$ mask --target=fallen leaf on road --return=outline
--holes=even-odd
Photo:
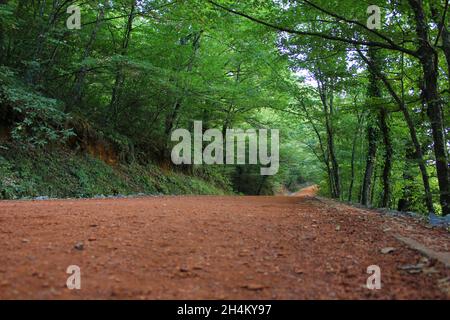
[[[188,272],[189,271],[188,267],[182,266],[181,266],[177,269],[181,272]]]
[[[424,268],[423,271],[424,274],[432,274],[439,273],[439,271],[434,267],[430,267],[428,268]]]
[[[257,291],[262,290],[266,287],[265,286],[258,284],[248,284],[243,286],[242,287],[242,288],[253,291]]]
[[[382,254],[388,254],[393,252],[394,250],[395,252],[395,248],[391,247],[384,247],[386,248],[382,248],[381,251]]]
[[[419,263],[415,265],[411,264],[403,265],[398,267],[398,269],[406,271],[417,270],[421,270],[424,266],[425,268],[425,264],[421,263]]]
[[[447,277],[445,278],[440,279],[437,281],[437,285],[440,290],[448,295],[450,294],[450,277]]]
[[[294,272],[297,274],[302,274],[305,272],[301,269],[297,268],[293,270],[295,271]]]

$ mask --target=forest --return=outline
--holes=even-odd
[[[207,194],[210,185],[227,193],[272,195],[297,191],[302,185],[317,184],[323,196],[371,207],[443,215],[450,214],[449,128],[450,80],[450,47],[449,2],[445,0],[296,0],[213,0],[1,0],[0,5],[0,198],[61,195],[52,189],[71,184],[67,181],[54,182],[63,169],[69,172],[65,177],[82,189],[87,185],[80,182],[96,178],[98,173],[88,168],[80,174],[80,158],[92,156],[83,166],[100,166],[94,158],[114,169],[128,170],[128,179],[142,180],[143,171],[158,172],[158,179],[166,181],[173,174],[182,177],[181,185],[209,183],[201,188]],[[259,166],[249,164],[215,165],[174,165],[171,161],[171,133],[178,128],[193,130],[195,121],[202,121],[203,129],[215,128],[224,133],[231,128],[280,130],[279,172],[272,176],[260,175]],[[117,182],[108,176],[101,179],[108,188],[81,192],[76,196],[143,191],[110,185]],[[156,188],[158,193],[183,193],[178,190]]]

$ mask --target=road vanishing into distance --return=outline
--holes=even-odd
[[[444,229],[432,228],[411,218],[388,215],[348,206],[315,196],[315,187],[310,187],[290,196],[167,196],[114,199],[78,199],[34,201],[0,201],[0,299],[427,299],[431,298],[450,299],[450,269],[445,265],[450,249],[450,234]],[[366,284],[371,275],[366,268],[374,265],[380,267],[381,289],[369,289]],[[67,279],[73,275],[66,272],[69,266],[79,266],[80,289],[68,289]],[[423,248],[418,250],[399,238],[419,243]]]

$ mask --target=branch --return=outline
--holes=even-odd
[[[178,2],[178,0],[174,0],[174,1],[167,3],[158,7],[154,7],[144,11],[134,14],[136,16],[143,16],[147,14],[149,14],[153,11],[158,10],[163,8],[174,4]],[[124,18],[129,16],[129,14],[125,14],[123,15],[106,18],[99,20],[98,21],[99,22],[108,21],[116,19]],[[81,25],[84,26],[92,24],[97,23],[97,21],[96,19],[95,21],[91,21],[83,24]]]
[[[383,48],[403,52],[414,57],[418,57],[418,53],[414,51],[401,47],[397,45],[393,45],[381,42],[373,41],[363,41],[328,35],[318,32],[299,31],[282,26],[277,25],[267,22],[246,14],[226,7],[215,2],[211,0],[206,0],[211,4],[228,12],[245,18],[249,20],[273,29],[293,34],[305,36],[311,36],[318,37],[324,39],[341,42],[354,45],[362,45]]]
[[[403,100],[399,97],[393,88],[391,84],[387,79],[376,67],[373,62],[368,59],[361,51],[360,49],[356,48],[358,54],[363,60],[367,65],[372,73],[380,80],[382,81],[391,95],[402,110],[405,109],[405,105]]]
[[[371,29],[369,28],[365,25],[364,24],[354,20],[348,19],[337,14],[320,7],[317,5],[308,0],[303,0],[305,3],[322,12],[330,16],[343,21],[350,24],[354,24],[374,34],[387,42],[392,46],[397,48],[401,48],[403,50],[408,50],[404,48],[399,46],[391,39],[375,30],[376,29]]]
[[[439,28],[437,37],[436,38],[435,42],[435,46],[437,46],[440,37],[444,28],[446,28],[445,23],[446,14],[448,10],[449,2],[450,1],[446,1],[446,3],[443,15],[442,16],[442,20],[440,24],[438,24],[438,28]]]

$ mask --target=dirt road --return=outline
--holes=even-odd
[[[400,234],[414,239],[432,249],[448,253],[450,249],[450,236],[445,230],[430,229],[402,218],[390,217],[341,205],[330,201],[313,197],[314,190],[309,189],[294,196],[259,197],[178,196],[96,200],[8,201],[0,202],[0,298],[5,299],[193,299],[265,299],[364,298],[400,299],[409,298],[449,298],[450,272],[442,263],[425,257],[397,240],[394,235]],[[382,288],[378,291],[365,288],[368,265],[378,265],[381,269]],[[78,265],[81,270],[81,290],[66,289],[66,270],[69,265]]]

